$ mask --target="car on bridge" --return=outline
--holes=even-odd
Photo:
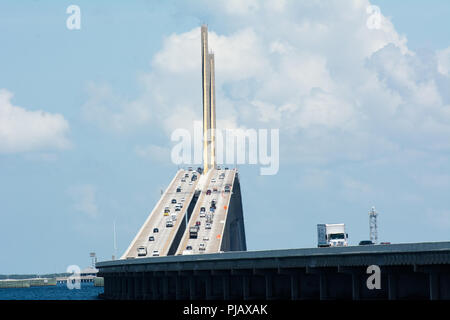
[[[211,194],[211,190],[209,188],[206,193],[206,195],[210,195]]]
[[[137,248],[138,256],[146,256],[147,254],[147,248],[145,246],[141,246]]]
[[[153,231],[153,233],[158,233],[159,231],[159,229],[158,228],[154,228]]]
[[[206,249],[206,245],[204,243],[200,243],[199,246],[199,251],[205,251]]]
[[[205,229],[211,229],[211,223],[206,223],[205,225]]]
[[[176,204],[177,202],[177,200],[175,198],[171,200],[172,205],[173,204]]]
[[[179,192],[181,192],[181,186],[178,186],[176,190],[177,194]]]
[[[149,241],[154,241],[155,240],[154,236],[150,236],[149,239]]]
[[[159,250],[154,250],[152,254],[152,256],[159,256],[160,254],[159,255]]]
[[[363,240],[359,242],[359,245],[373,245],[374,243],[370,240]]]

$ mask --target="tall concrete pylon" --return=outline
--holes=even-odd
[[[208,30],[206,25],[202,25],[201,30],[201,40],[202,62],[202,82],[203,104],[203,157],[204,175],[211,169],[216,167],[215,148],[216,113],[215,96],[215,79],[214,54],[208,51]]]

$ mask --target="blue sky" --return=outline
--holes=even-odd
[[[170,160],[170,134],[174,128],[191,128],[192,121],[201,119],[200,25],[208,22],[211,47],[216,53],[218,124],[224,128],[280,128],[280,170],[275,176],[260,176],[258,166],[239,166],[248,250],[309,247],[316,246],[316,223],[346,222],[351,245],[369,237],[368,212],[373,204],[379,211],[379,240],[396,242],[445,241],[450,233],[449,167],[450,133],[450,54],[449,22],[450,6],[446,1],[371,1],[380,7],[383,16],[380,29],[371,30],[366,27],[368,1],[305,2],[301,1],[221,1],[213,2],[193,1],[148,1],[121,2],[95,1],[2,1],[0,9],[0,273],[29,273],[64,272],[70,264],[89,265],[89,252],[95,251],[101,261],[109,259],[113,253],[113,220],[117,225],[118,256],[123,253],[178,168]],[[66,7],[75,3],[81,8],[81,30],[68,30]]]

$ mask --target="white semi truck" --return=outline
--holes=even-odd
[[[329,247],[348,246],[348,235],[345,230],[345,224],[342,223],[338,224],[317,224],[318,240],[318,247]]]

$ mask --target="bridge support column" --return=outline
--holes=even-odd
[[[439,294],[440,289],[439,274],[436,272],[432,272],[430,273],[429,274],[429,282],[430,296],[430,300],[438,300],[440,299]]]
[[[242,276],[242,280],[243,296],[243,300],[247,300],[249,299],[250,289],[250,280],[248,276]]]
[[[134,275],[130,275],[132,276],[127,277],[128,282],[127,299],[129,300],[133,300],[134,298],[134,293],[135,295],[134,289],[135,285],[134,280]]]
[[[228,275],[224,275],[222,276],[223,290],[223,299],[225,300],[229,300],[230,298],[230,279]]]
[[[295,274],[292,274],[291,277],[290,282],[291,280],[291,300],[298,300],[299,298],[299,276]]]
[[[190,277],[189,280],[189,298],[190,300],[194,300],[195,298],[195,281],[194,277]]]
[[[168,300],[169,298],[169,280],[168,276],[164,276],[162,280],[163,282],[163,300]]]
[[[319,273],[320,291],[320,300],[326,300],[328,295],[327,292],[327,280],[326,275],[325,273],[321,273],[320,275]]]
[[[388,275],[388,299],[391,300],[396,300],[397,298],[397,275],[391,271]]]
[[[116,299],[120,299],[121,281],[120,277],[119,277],[116,275],[115,274],[112,278],[113,286],[113,298]]]
[[[121,298],[122,300],[126,300],[127,298],[127,290],[128,292],[127,281],[126,274],[121,274]]]
[[[142,284],[142,298],[143,300],[147,300],[148,299],[147,294],[148,296],[148,280],[145,272],[143,272],[142,275],[142,280],[141,278]]]
[[[355,273],[352,273],[352,299],[355,300],[360,300],[360,279],[359,274]]]
[[[158,287],[158,279],[153,275],[151,278],[152,297],[153,300],[157,300],[159,298]]]
[[[270,274],[266,275],[265,276],[265,282],[266,300],[268,300],[272,299],[273,293],[273,282],[272,284],[273,279],[272,275],[268,275]]]
[[[142,283],[142,279],[140,275],[138,274],[137,274],[133,277],[134,289],[134,295],[133,299],[137,300],[141,300],[142,298],[142,287],[141,289]]]
[[[212,282],[211,275],[210,277],[209,275],[205,277],[205,299],[207,300],[211,300],[213,299],[212,294]]]

